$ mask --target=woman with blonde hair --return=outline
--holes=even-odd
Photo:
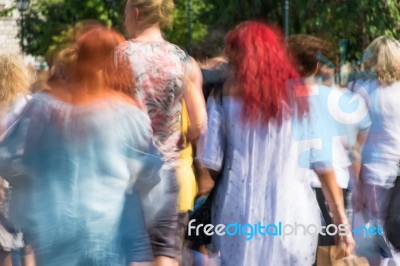
[[[382,227],[384,219],[386,219],[388,205],[398,173],[398,165],[400,161],[400,110],[399,106],[400,90],[400,42],[390,37],[380,36],[373,41],[365,50],[366,59],[363,64],[364,71],[369,72],[368,79],[358,80],[352,85],[355,91],[363,96],[367,103],[372,123],[363,151],[360,179],[355,182],[354,200],[354,212],[362,212],[367,219]],[[400,255],[380,236],[376,236],[374,241],[368,243],[373,245],[373,250],[359,250],[360,254],[369,258],[371,265],[379,265],[384,258],[390,258],[396,265],[400,265]]]
[[[174,8],[173,0],[128,0],[125,9],[125,27],[131,38],[120,47],[120,53],[132,63],[135,80],[135,91],[131,95],[139,100],[142,107],[147,110],[151,120],[155,143],[162,155],[164,166],[160,172],[161,180],[161,185],[154,188],[144,200],[146,213],[146,206],[158,206],[157,210],[147,214],[147,219],[156,265],[168,266],[176,264],[175,258],[179,257],[181,252],[177,239],[182,239],[182,236],[177,236],[178,222],[177,205],[178,193],[187,193],[187,191],[179,191],[179,185],[183,188],[192,188],[195,184],[194,175],[189,175],[184,179],[179,179],[186,183],[181,185],[177,180],[177,171],[184,160],[180,160],[179,155],[183,148],[182,144],[185,137],[190,141],[197,140],[206,115],[204,99],[202,95],[202,80],[200,70],[196,62],[177,46],[165,40],[162,33],[161,28],[171,26]],[[182,112],[182,100],[184,100],[187,108],[190,124],[187,132],[187,136],[183,137],[181,128]],[[193,205],[193,199],[189,203],[179,204],[180,220],[184,220],[187,213],[187,205]],[[161,202],[159,196],[164,190],[168,195],[168,199]],[[180,225],[185,226],[183,221]]]
[[[15,55],[0,55],[0,111],[1,119],[0,132],[3,132],[15,119],[22,110],[29,99],[29,88],[31,80],[31,76],[28,69],[25,65],[21,58]]]
[[[0,134],[3,135],[3,132],[9,128],[21,112],[30,98],[29,94],[30,78],[30,74],[22,59],[18,56],[5,54],[6,55],[0,55]],[[0,212],[0,247],[1,245],[0,257],[1,265],[11,265],[11,251],[16,250],[23,247],[22,237],[17,228],[15,228],[8,220],[8,201],[6,196],[10,190],[7,182],[0,177],[0,203],[1,207]]]

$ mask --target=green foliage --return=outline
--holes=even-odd
[[[392,0],[386,1],[382,0],[368,1],[353,0],[349,1],[343,0],[309,0],[309,9],[305,9],[300,0],[292,1],[293,5],[291,15],[300,12],[295,16],[291,25],[293,33],[306,33],[321,36],[336,43],[340,39],[346,39],[349,41],[348,48],[348,59],[352,60],[360,58],[363,51],[372,40],[381,35],[388,35],[398,39],[400,38],[400,3],[396,0]],[[307,16],[307,14],[315,14],[315,16]]]
[[[175,0],[176,9],[174,15],[174,26],[170,29],[166,29],[166,37],[168,40],[185,48],[189,48],[190,45],[201,42],[204,40],[208,33],[208,26],[207,22],[202,17],[202,15],[212,12],[213,8],[212,4],[208,4],[201,0],[191,0],[191,10],[189,10],[189,0]],[[189,30],[189,24],[191,20],[191,36]],[[189,12],[191,15],[191,19],[189,19]]]
[[[372,40],[380,35],[388,35],[400,39],[400,2],[395,0],[290,0],[289,29],[290,34],[302,33],[316,35],[336,43],[341,39],[348,39],[347,59],[351,60],[359,58],[365,48]],[[174,16],[175,22],[173,28],[165,30],[167,39],[185,48],[191,48],[195,50],[200,47],[210,53],[220,50],[222,37],[225,32],[244,20],[253,19],[262,20],[283,27],[284,15],[284,0],[174,0],[177,7]],[[20,35],[23,36],[23,48],[25,52],[34,55],[45,55],[48,51],[68,39],[71,32],[71,26],[80,20],[95,19],[109,26],[113,24],[118,30],[122,30],[124,0],[109,1],[105,0],[35,0],[26,14]],[[189,13],[188,2],[192,2],[192,9]],[[191,36],[189,33],[189,25],[191,20]],[[116,3],[111,8],[110,3]]]
[[[357,59],[361,56],[362,52],[373,39],[381,35],[387,35],[400,39],[400,1],[394,0],[290,0],[289,29],[290,34],[309,34],[319,36],[337,44],[339,39],[347,39],[349,42],[347,51],[349,60]],[[249,0],[245,1],[239,0],[205,0],[214,4],[214,11],[212,17],[213,23],[223,24],[226,30],[242,21],[250,19],[260,19],[283,27],[284,15],[284,0]]]
[[[29,11],[25,15],[25,19],[20,21],[21,29],[19,37],[22,37],[21,45],[24,51],[29,54],[43,56],[66,43],[71,39],[72,29],[73,25],[80,21],[94,19],[99,21],[108,26],[116,27],[118,30],[123,31],[123,13],[125,1],[120,0],[110,1],[115,6],[110,6],[107,0],[39,0],[31,4]],[[175,0],[176,8],[174,16],[174,26],[170,29],[165,29],[166,38],[184,48],[189,48],[190,43],[189,32],[189,17],[188,0]],[[207,36],[208,28],[207,21],[202,19],[202,16],[212,11],[212,5],[206,3],[201,0],[192,0],[191,18],[192,24],[192,44],[200,43]]]
[[[20,20],[21,32],[20,30],[21,46],[25,52],[34,55],[45,55],[51,49],[69,40],[73,25],[80,21],[87,20],[97,20],[107,26],[111,26],[112,22],[111,18],[115,15],[108,7],[107,1],[103,0],[87,0],[83,1],[79,0],[38,0],[31,5],[25,15],[25,19]]]
[[[231,28],[240,22],[250,19],[254,19],[259,20],[268,21],[275,24],[280,24],[283,20],[283,1],[281,0],[278,1],[274,0],[249,0],[245,1],[241,0],[206,0],[207,3],[212,3],[214,7],[213,14],[210,15],[211,20],[216,24],[220,25],[227,29]]]
[[[14,9],[14,7],[10,7],[12,8],[6,8],[2,10],[0,10],[0,18],[5,17],[6,17],[10,16]]]

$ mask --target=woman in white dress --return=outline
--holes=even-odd
[[[366,71],[373,72],[376,77],[357,81],[354,86],[355,90],[363,96],[367,103],[372,123],[362,155],[362,162],[360,180],[356,181],[354,200],[355,204],[354,211],[363,211],[365,218],[375,222],[382,226],[387,214],[387,204],[392,192],[398,173],[398,166],[400,159],[400,110],[398,104],[400,93],[400,41],[382,36],[377,38],[367,47],[366,52],[369,56],[363,64]],[[384,258],[389,258],[391,265],[400,265],[400,255],[381,237],[375,237],[375,241],[371,241],[372,246],[361,255],[368,257],[371,265],[380,265]]]
[[[283,38],[267,25],[257,22],[246,22],[241,24],[228,34],[225,41],[232,71],[224,87],[221,101],[212,98],[208,101],[209,121],[208,134],[201,140],[203,145],[198,158],[208,168],[215,171],[222,171],[213,207],[213,224],[247,224],[254,225],[259,223],[264,226],[274,224],[279,228],[279,222],[295,226],[300,224],[311,228],[319,224],[319,216],[318,207],[307,177],[305,168],[312,167],[319,175],[325,195],[330,205],[336,225],[348,223],[344,210],[343,201],[329,161],[316,153],[307,152],[307,142],[301,141],[307,135],[305,123],[302,118],[308,111],[307,97],[290,97],[293,93],[288,89],[287,84],[300,95],[307,96],[308,88],[295,81],[287,83],[290,80],[298,80],[299,75],[294,69],[284,46]],[[271,236],[278,231],[272,225],[262,236],[259,229],[249,238],[250,229],[247,225],[247,233],[242,234],[218,236],[214,235],[214,242],[221,255],[222,265],[312,265],[315,261],[318,233],[306,234],[299,228],[297,236]],[[226,130],[218,143],[209,143],[215,132],[222,132],[215,129],[219,106],[222,114],[221,125]],[[354,242],[350,235],[341,239],[351,249]]]

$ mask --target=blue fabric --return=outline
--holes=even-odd
[[[206,201],[208,197],[208,195],[206,196],[202,196],[197,199],[196,199],[193,210],[192,212],[196,212],[197,210],[203,206]]]
[[[144,214],[138,193],[144,194],[159,182],[158,171],[163,164],[152,143],[152,134],[149,117],[134,106],[118,99],[110,100],[99,100],[93,103],[74,106],[56,99],[46,93],[38,93],[29,103],[19,119],[8,132],[0,147],[0,174],[9,181],[14,188],[10,208],[10,219],[24,231],[27,241],[34,246],[39,265],[125,265],[130,261],[152,261],[151,249],[144,224]]]
[[[23,251],[19,250],[16,250],[12,251],[12,265],[15,266],[21,266],[21,252]]]

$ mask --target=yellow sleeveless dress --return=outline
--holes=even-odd
[[[182,137],[183,141],[183,148],[180,153],[180,160],[179,165],[177,168],[177,175],[178,183],[180,187],[178,198],[178,209],[179,213],[183,213],[187,212],[193,208],[194,202],[195,197],[197,193],[197,185],[194,171],[193,158],[193,148],[190,142],[187,137],[188,130],[190,125],[190,121],[188,112],[184,100],[182,100],[181,128]]]

